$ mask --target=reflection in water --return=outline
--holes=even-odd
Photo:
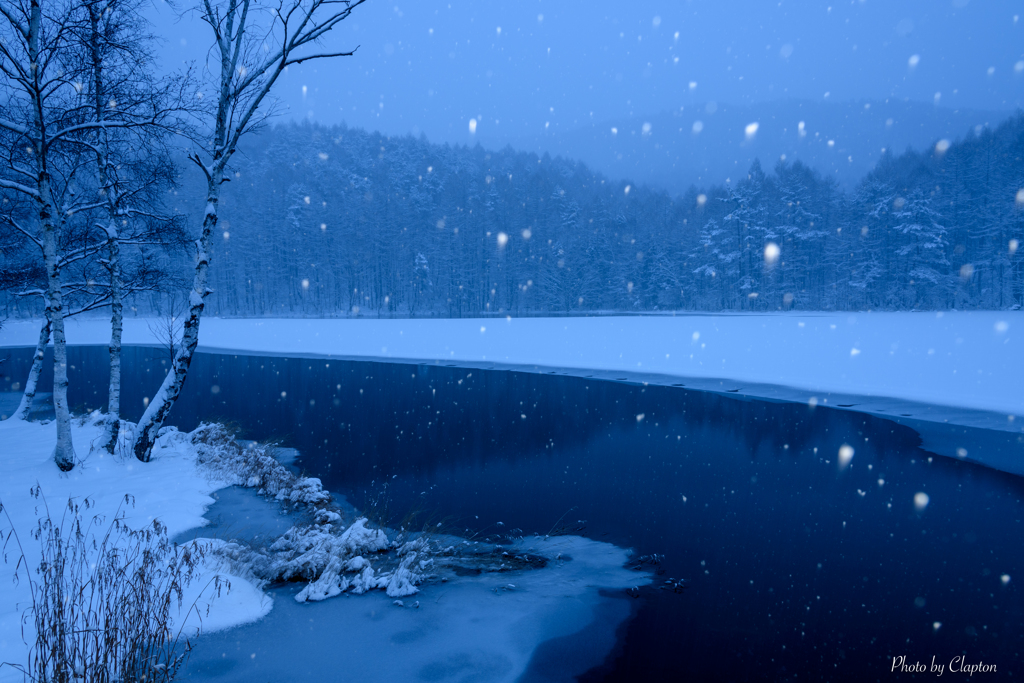
[[[637,616],[624,631],[618,654],[584,680],[654,680],[684,676],[705,680],[816,679],[861,680],[889,675],[893,656],[940,662],[961,654],[998,665],[1000,672],[1022,672],[1024,602],[1014,577],[1024,580],[1020,478],[920,451],[916,433],[883,419],[807,406],[746,400],[667,387],[646,387],[567,377],[445,367],[199,354],[171,422],[188,430],[201,418],[235,421],[248,439],[279,438],[302,453],[299,465],[360,505],[394,521],[414,511],[457,527],[487,533],[521,529],[528,533],[563,526],[646,553],[666,554],[665,577],[689,579],[686,592],[642,591]],[[125,352],[130,381],[121,399],[128,419],[138,418],[145,397],[162,379],[160,351],[131,348]],[[99,406],[105,398],[104,350],[78,348],[71,351],[72,405]],[[569,637],[537,653],[535,667],[582,643]],[[848,467],[840,468],[839,451],[844,444],[854,449]],[[918,492],[928,493],[929,505],[919,512],[913,502]],[[1009,434],[1004,444],[986,447],[1021,448]]]

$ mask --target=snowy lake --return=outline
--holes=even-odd
[[[168,422],[187,431],[201,418],[233,422],[247,439],[278,439],[299,452],[297,465],[367,513],[396,524],[416,513],[417,523],[436,520],[453,532],[506,536],[563,530],[665,558],[652,586],[608,596],[608,619],[621,621],[614,646],[579,681],[820,679],[873,680],[889,672],[893,657],[947,664],[955,657],[997,665],[999,673],[1024,674],[1024,544],[1024,480],[1017,476],[920,450],[920,436],[908,426],[849,411],[597,379],[439,366],[197,353],[182,397]],[[124,418],[134,421],[165,372],[168,352],[134,346],[125,350]],[[106,350],[98,347],[69,348],[72,408],[99,408],[106,393]],[[588,628],[548,642],[537,649],[524,680],[556,680],[564,662],[592,648]],[[1017,434],[960,429],[948,433],[960,447],[1022,451]],[[296,624],[306,607],[280,599],[263,624]],[[18,349],[0,383],[1,392],[26,373],[30,350]],[[457,668],[421,673],[432,680],[478,680]],[[658,589],[670,577],[689,581],[681,592]],[[203,680],[221,680],[212,669]]]

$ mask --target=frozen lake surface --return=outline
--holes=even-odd
[[[571,660],[590,669],[581,681],[692,679],[752,680],[793,678],[873,680],[889,672],[893,656],[945,662],[958,655],[998,665],[998,672],[1024,673],[1024,599],[1016,586],[1024,575],[1024,551],[1020,547],[1023,483],[1020,477],[923,450],[919,434],[906,425],[855,412],[658,386],[470,368],[315,359],[199,354],[170,422],[189,430],[202,418],[235,422],[246,439],[278,438],[299,452],[298,466],[363,510],[396,523],[413,513],[464,533],[504,536],[563,530],[647,554],[664,553],[663,574],[634,598],[621,590],[601,603],[607,621],[623,624],[596,662],[589,632],[554,636],[532,654],[526,680],[565,679]],[[263,622],[211,636],[194,663],[213,681],[265,674],[279,681],[285,670],[247,667],[286,656],[282,641],[262,655],[245,650],[266,625],[276,623],[293,635],[300,624],[376,618],[372,601],[338,598],[312,607],[294,604],[283,586],[276,590],[275,608]],[[126,349],[125,418],[134,420],[161,375],[165,355],[153,349]],[[70,348],[72,407],[96,407],[105,393],[105,350]],[[935,437],[973,454],[983,448],[1002,458],[1019,459],[1023,450],[1017,434],[953,427]],[[341,650],[364,647],[317,631],[309,649],[344,667],[355,655]],[[463,680],[474,659],[410,673],[427,680]],[[428,614],[383,609],[381,618],[411,621],[393,633],[421,629]],[[657,589],[669,577],[689,580],[681,594]],[[222,654],[237,663],[218,672],[212,661]],[[362,658],[365,673],[392,671]],[[845,468],[840,465],[842,447],[854,450]]]
[[[341,675],[363,681],[459,681],[574,680],[575,676],[601,664],[616,643],[616,630],[630,617],[635,602],[621,594],[624,587],[649,583],[649,575],[624,568],[628,553],[613,546],[574,536],[558,536],[547,539],[526,538],[505,543],[509,551],[540,553],[553,559],[540,569],[460,576],[449,582],[423,584],[419,593],[397,602],[379,591],[357,596],[347,594],[321,602],[296,602],[302,583],[269,588],[275,607],[264,620],[205,636],[195,644],[185,680],[242,683],[263,678],[276,681],[332,680]],[[221,490],[207,515],[214,523],[198,531],[201,536],[248,539],[288,528],[288,517],[280,514],[277,503],[258,497],[253,490],[233,488]],[[554,657],[544,657],[551,641],[569,643]],[[615,586],[610,595],[600,595],[594,586]]]
[[[204,317],[199,340],[199,351],[245,355],[302,357],[418,364],[440,364],[645,382],[766,398],[854,407],[859,412],[896,416],[908,413],[920,419],[1021,432],[1024,426],[1007,417],[1024,415],[1024,400],[1018,388],[1024,377],[1020,361],[1024,340],[1016,331],[1024,325],[1024,311],[941,311],[937,312],[782,312],[533,318],[403,319],[245,319]],[[69,319],[66,334],[73,345],[105,345],[109,340],[109,323],[101,318]],[[32,346],[38,338],[39,321],[9,321],[0,332],[0,346]],[[153,331],[162,324],[158,319],[126,318],[124,344],[161,345]]]

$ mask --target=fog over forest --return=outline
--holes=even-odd
[[[279,125],[255,138],[247,148],[248,163],[234,180],[224,206],[224,232],[216,242],[212,310],[218,315],[467,315],[597,311],[837,309],[842,310],[1013,308],[1024,298],[1024,273],[1016,246],[1024,236],[1024,198],[1016,193],[1024,183],[1024,117],[1017,115],[999,126],[923,151],[886,154],[852,191],[842,191],[834,180],[798,163],[753,164],[740,182],[691,189],[680,197],[604,177],[569,159],[435,144],[410,137],[386,137],[340,126]]]
[[[223,211],[211,245],[207,310],[221,316],[441,316],[566,314],[619,311],[1010,309],[1024,301],[1017,247],[1024,215],[1021,100],[1024,54],[1011,51],[1021,18],[997,4],[909,2],[899,7],[870,2],[825,8],[802,0],[771,7],[750,4],[741,13],[711,3],[588,5],[577,1],[533,7],[455,1],[436,6],[368,5],[324,40],[327,51],[357,49],[343,60],[296,62],[280,71],[258,127],[241,137],[218,200]],[[111,181],[134,219],[122,223],[120,264],[129,314],[179,313],[187,307],[189,277],[204,216],[205,176],[188,157],[206,131],[186,110],[210,99],[213,64],[204,22],[163,5],[144,10],[160,36],[134,74],[188,85],[174,124],[161,123],[163,134],[117,142],[115,179],[88,179],[75,152],[55,166],[55,203],[66,207],[57,239],[69,315],[101,309],[114,299],[95,207],[83,200]],[[46,278],[32,235],[36,210],[23,194],[5,188],[0,215],[24,228],[0,230],[0,317],[41,315]]]
[[[1016,248],[1024,235],[1024,116],[1018,114],[994,128],[981,127],[955,142],[940,140],[930,150],[883,153],[875,168],[850,190],[813,168],[783,159],[762,164],[757,158],[739,181],[690,189],[681,195],[606,177],[573,160],[502,149],[431,144],[422,136],[391,137],[343,126],[280,123],[251,138],[224,197],[221,231],[213,246],[211,313],[223,316],[464,316],[623,311],[1008,309],[1024,301],[1024,268]],[[180,312],[185,300],[174,274],[184,272],[188,244],[178,237],[157,250],[145,245],[136,252],[140,280],[159,280],[163,285],[136,298],[135,312]],[[166,195],[165,208],[194,225],[203,207],[189,205],[183,198],[201,196],[188,173]],[[31,303],[8,292],[5,304],[15,315],[36,312]],[[25,250],[26,273],[38,279]]]

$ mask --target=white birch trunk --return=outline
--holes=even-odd
[[[45,268],[47,273],[47,317],[51,324],[54,349],[54,377],[53,400],[56,418],[57,440],[53,454],[54,460],[61,471],[70,471],[75,465],[75,454],[71,434],[70,413],[67,401],[68,378],[67,371],[66,344],[62,290],[57,255],[56,232],[53,225],[52,206],[48,174],[43,171],[38,174],[37,186],[41,197],[39,214],[43,232],[43,248]]]
[[[96,147],[96,161],[100,192],[105,201],[108,217],[106,232],[108,251],[107,267],[110,275],[111,319],[111,339],[108,347],[109,357],[108,405],[104,449],[113,454],[118,438],[120,425],[119,410],[121,378],[121,356],[123,321],[123,298],[120,267],[120,236],[117,223],[118,205],[118,191],[111,183],[108,171],[109,157],[109,138],[106,130],[100,130]],[[105,8],[96,3],[86,3],[90,21],[90,32],[89,45],[92,64],[94,117],[99,122],[105,120],[107,98],[100,42],[101,34],[100,22]]]
[[[46,145],[48,135],[44,113],[43,95],[45,88],[41,81],[40,68],[32,67],[33,80],[30,89],[33,99],[35,133],[39,136],[35,151],[37,167],[36,187],[39,216],[42,233],[44,264],[47,276],[46,307],[54,345],[54,379],[53,400],[56,418],[57,438],[53,454],[54,461],[62,471],[69,471],[74,467],[75,455],[71,434],[70,413],[67,401],[67,390],[68,384],[63,299],[57,249],[54,203],[51,192]],[[41,43],[42,8],[38,0],[32,0],[27,45],[31,65],[42,64]]]
[[[119,269],[119,241],[112,238],[109,242],[109,255],[111,306],[111,338],[108,349],[109,355],[109,376],[107,418],[108,419],[107,436],[105,443],[106,450],[113,454],[119,434],[120,422],[119,411],[121,380],[121,357],[123,322],[122,286]],[[116,228],[111,228],[107,234],[111,234]]]
[[[33,358],[33,362],[26,380],[24,391],[19,406],[11,418],[25,420],[29,416],[37,390],[38,381],[43,367],[46,348],[49,342],[51,325],[48,319],[44,319]]]
[[[210,3],[204,5],[205,21],[215,28],[216,50],[220,56],[220,68],[217,111],[213,129],[210,164],[202,166],[207,180],[206,205],[201,236],[198,240],[194,281],[189,302],[189,313],[184,325],[182,339],[169,372],[138,424],[134,447],[135,457],[144,462],[149,461],[156,436],[181,390],[198,342],[199,326],[207,294],[210,238],[217,224],[220,187],[225,180],[224,172],[241,135],[247,130],[262,101],[287,66],[318,57],[350,55],[355,52],[315,55],[291,61],[292,52],[309,43],[315,42],[365,0],[347,0],[341,3],[330,0],[315,0],[305,7],[296,0],[285,0],[276,14],[275,28],[282,31],[280,48],[264,57],[255,57],[257,42],[250,42],[247,26],[250,0],[231,0],[222,15],[214,11]],[[296,9],[301,17],[294,32],[289,33],[288,20]],[[321,20],[312,18],[320,7],[327,7]]]
[[[208,292],[209,242],[218,220],[217,210],[219,199],[222,168],[218,166],[217,171],[208,181],[207,204],[201,236],[196,242],[197,248],[194,282],[189,301],[189,312],[183,326],[182,339],[176,350],[172,366],[160,388],[149,404],[138,424],[135,435],[134,452],[139,461],[148,462],[158,433],[183,386],[198,342],[199,326],[204,307],[204,298]]]
[[[209,167],[204,168],[207,181],[207,201],[200,238],[196,242],[197,249],[193,287],[190,294],[188,315],[183,325],[182,339],[175,352],[172,365],[161,386],[148,405],[136,428],[133,450],[138,460],[148,463],[158,433],[182,389],[198,342],[199,327],[204,307],[204,300],[209,291],[208,286],[209,251],[211,235],[217,224],[219,200],[224,171],[235,145],[230,143],[230,112],[233,101],[231,85],[234,70],[229,39],[222,39],[218,43],[221,61],[217,112],[213,128],[213,158]],[[227,16],[227,35],[231,36],[237,15],[237,8]],[[244,127],[244,122],[239,122],[238,132]],[[249,3],[243,1],[242,6],[247,9]]]

